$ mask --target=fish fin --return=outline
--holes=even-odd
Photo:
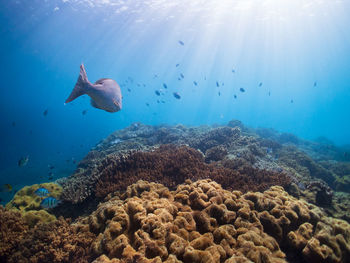
[[[65,102],[66,103],[68,103],[72,101],[78,97],[85,94],[86,92],[86,85],[89,83],[85,69],[83,64],[81,64],[80,67],[80,73],[77,81],[74,88],[71,93],[70,95]]]
[[[101,107],[99,107],[97,103],[96,104],[96,100],[95,102],[92,98],[90,101],[91,106],[96,108],[101,109]]]

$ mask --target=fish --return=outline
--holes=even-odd
[[[161,95],[161,92],[158,90],[156,90],[155,93],[158,97],[159,96]]]
[[[164,82],[163,85],[164,89],[167,89],[168,88],[166,84]]]
[[[46,109],[43,113],[44,116],[47,116],[48,112],[48,109]]]
[[[237,99],[237,95],[235,94],[234,93],[234,98]]]
[[[165,103],[165,101],[163,100],[160,101],[163,103]]]
[[[48,163],[48,168],[51,170],[55,168],[53,165],[49,164]]]
[[[183,46],[184,46],[184,42],[180,40],[179,39],[178,43]]]
[[[244,88],[240,88],[241,93],[242,92],[245,92],[245,89]]]
[[[158,105],[160,102],[160,100],[157,100]]]
[[[181,73],[180,72],[180,76],[183,80],[184,79],[184,75]]]
[[[38,196],[40,197],[44,197],[48,195],[49,195],[49,191],[45,188],[43,187],[38,188],[34,193]]]
[[[4,200],[0,198],[0,203]]]
[[[261,81],[259,84],[259,86],[260,88],[263,84]]]
[[[151,105],[149,103],[145,103],[147,104],[145,105],[149,107]]]
[[[98,80],[93,84],[88,80],[84,65],[82,63],[80,66],[80,73],[78,79],[74,88],[70,95],[64,103],[68,103],[72,101],[78,97],[85,94],[89,95],[91,99],[91,105],[96,108],[104,110],[111,113],[120,111],[122,108],[122,97],[121,90],[119,86],[116,81],[112,79],[104,78]]]
[[[176,68],[177,67],[181,64],[176,64]]]
[[[82,115],[86,115],[87,111],[86,109],[82,111]]]
[[[317,86],[317,82],[315,81],[313,86],[316,87]]]
[[[60,201],[55,198],[50,196],[45,198],[41,201],[40,206],[45,209],[51,209],[56,207],[60,202]]]
[[[181,99],[181,97],[179,93],[178,92],[174,92],[173,95],[176,99]]]
[[[231,72],[234,73],[235,73],[235,70],[233,68]]]
[[[13,189],[12,185],[10,184],[4,184],[3,186],[3,190],[7,192],[11,192]]]
[[[178,80],[180,81],[181,79],[179,76]]]
[[[268,93],[268,96],[272,95],[271,94],[270,90]]]
[[[216,86],[219,87],[219,83],[220,82],[216,81]]]
[[[131,89],[129,88],[127,88],[128,92],[131,92]]]
[[[23,157],[18,160],[18,165],[19,167],[23,167],[23,166],[27,165],[27,164],[29,160],[29,156],[25,156],[27,157]]]
[[[291,99],[290,103],[294,103],[293,99]]]
[[[219,90],[218,95],[219,96],[221,96],[221,92]]]
[[[11,127],[15,127],[16,126],[16,122],[13,121],[11,125],[13,126]]]
[[[196,86],[199,84],[195,81],[193,81],[193,84]]]

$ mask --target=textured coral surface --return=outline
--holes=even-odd
[[[263,170],[259,170],[248,165],[240,165],[240,168],[235,167],[232,161],[227,161],[220,165],[215,163],[209,164],[205,164],[203,155],[198,151],[192,148],[185,146],[163,145],[153,151],[147,152],[137,152],[123,158],[112,156],[105,160],[104,169],[100,171],[100,178],[96,186],[96,195],[102,197],[117,190],[125,190],[127,186],[141,179],[161,183],[173,190],[177,184],[183,183],[186,179],[196,180],[206,178],[210,178],[221,184],[224,188],[229,189],[241,190],[245,192],[249,190],[256,191],[262,191],[273,185],[280,185],[284,186],[288,185],[290,181],[286,174],[278,172]]]
[[[120,263],[135,262],[195,262],[213,262],[222,263],[253,262],[257,263],[272,262],[280,263],[285,262],[327,262],[334,263],[349,262],[350,254],[350,225],[345,221],[328,217],[318,207],[290,196],[281,186],[273,186],[263,192],[252,192],[228,191],[210,179],[195,181],[187,180],[173,191],[161,184],[140,181],[127,187],[126,191],[109,194],[91,215],[79,218],[73,223],[62,218],[54,222],[37,224],[31,229],[22,218],[20,213],[0,208],[1,237],[0,242],[0,262],[93,262],[97,263],[108,262]]]
[[[82,220],[81,224],[88,224],[91,231],[97,235],[97,239],[93,242],[92,248],[94,255],[99,257],[95,262],[121,262],[289,262],[348,262],[350,249],[350,225],[344,221],[329,218],[317,207],[288,195],[281,187],[275,186],[264,192],[251,192],[244,194],[238,191],[231,192],[223,189],[215,182],[208,180],[203,180],[193,183],[188,181],[172,192],[162,185],[141,181],[128,187],[126,192],[109,196],[107,202],[100,204],[97,210],[89,217]]]

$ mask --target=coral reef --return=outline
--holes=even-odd
[[[57,221],[49,223],[42,223],[38,224],[27,232],[17,244],[16,252],[12,253],[7,259],[7,262],[31,262],[35,263],[44,262],[87,262],[91,261],[90,256],[90,246],[95,236],[90,232],[85,229],[70,223],[62,218],[59,218]]]
[[[256,169],[249,166],[243,166],[238,169],[229,165],[232,161],[228,160],[222,165],[212,164],[206,164],[201,153],[189,147],[183,146],[178,147],[173,145],[163,145],[153,151],[147,152],[137,152],[124,158],[111,158],[107,160],[103,170],[100,173],[100,178],[96,185],[96,196],[103,197],[112,192],[117,191],[125,190],[127,186],[141,179],[161,183],[173,190],[177,184],[183,183],[186,179],[196,180],[206,178],[210,178],[221,184],[224,188],[229,189],[241,190],[245,192],[249,190],[262,191],[273,185],[282,185],[286,186],[290,181],[285,174],[276,172]]]
[[[61,217],[56,221],[48,223],[39,222],[31,229],[18,212],[8,210],[0,207],[0,262],[74,262],[117,263],[138,262],[197,263],[216,263],[252,262],[256,263],[273,262],[279,263],[288,262],[321,262],[342,263],[349,262],[350,254],[350,225],[345,221],[328,217],[323,210],[303,200],[296,199],[290,195],[280,186],[273,186],[263,192],[246,192],[225,190],[222,186],[210,179],[204,179],[193,182],[188,179],[173,191],[161,184],[141,180],[128,186],[125,191],[118,191],[108,194],[91,215],[78,218],[74,223]],[[204,166],[211,166],[203,162]]]
[[[62,191],[62,187],[60,185],[53,183],[44,183],[40,184],[35,184],[30,186],[26,186],[21,189],[16,193],[14,197],[6,206],[9,209],[16,209],[22,212],[25,212],[33,210],[39,210],[41,209],[40,204],[42,200],[42,198],[36,195],[35,192],[38,189],[42,187],[46,188],[49,192],[50,194],[49,195],[58,199],[59,198]]]
[[[281,187],[275,186],[264,192],[251,192],[243,194],[239,191],[232,192],[222,189],[220,185],[208,179],[194,182],[187,180],[185,184],[179,185],[175,191],[171,192],[161,184],[140,181],[128,187],[127,191],[109,195],[106,202],[99,205],[98,209],[89,217],[80,219],[80,225],[86,225],[97,236],[92,245],[92,252],[96,258],[95,262],[241,262],[287,262],[288,258],[295,257],[301,262],[347,262],[350,250],[350,225],[345,221],[329,218],[317,207],[288,195]]]
[[[1,206],[0,207],[0,262],[6,262],[8,257],[14,253],[17,249],[17,245],[26,233],[28,230],[28,226],[26,225],[19,212],[10,211]]]
[[[38,188],[43,187],[49,191],[49,195],[54,197],[58,199],[60,196],[63,188],[59,185],[54,183],[43,183],[41,184],[35,184],[30,186],[26,186],[21,189],[17,192],[13,198],[6,206],[7,209],[18,211],[22,214],[24,221],[31,227],[32,227],[39,222],[51,222],[56,220],[55,216],[47,211],[41,208],[40,204],[43,198],[36,195],[35,192]]]

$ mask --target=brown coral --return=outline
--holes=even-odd
[[[141,179],[150,181],[159,182],[172,189],[177,185],[184,182],[187,179],[196,180],[206,178],[210,178],[221,184],[226,189],[233,189],[245,192],[249,190],[258,191],[262,191],[273,185],[280,185],[285,186],[290,182],[288,177],[284,173],[257,169],[251,166],[246,164],[239,168],[231,166],[230,161],[225,161],[222,166],[218,163],[206,164],[201,153],[192,148],[185,146],[163,145],[151,152],[136,152],[127,157],[123,158],[110,156],[105,162],[105,168],[101,171],[99,180],[96,185],[96,196],[103,197],[112,192],[119,190],[125,190],[127,186]]]
[[[90,258],[89,249],[91,243],[94,237],[94,235],[82,227],[74,225],[70,225],[68,221],[61,218],[59,220],[49,223],[42,223],[38,224],[27,232],[16,244],[16,251],[9,257],[7,262],[31,262],[35,263],[44,262],[88,262]]]
[[[0,262],[7,262],[8,257],[14,253],[18,249],[17,246],[18,243],[28,230],[28,226],[24,223],[26,222],[21,218],[21,213],[14,211],[10,211],[0,206]]]

